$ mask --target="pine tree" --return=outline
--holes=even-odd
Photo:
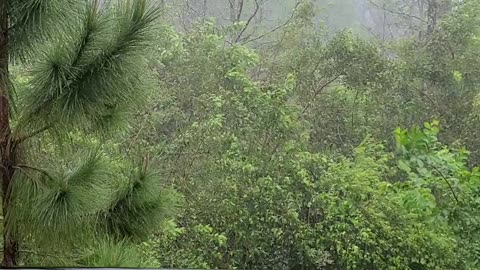
[[[61,151],[47,150],[60,148],[59,144],[72,134],[87,136],[100,133],[109,128],[117,117],[134,108],[142,98],[143,56],[160,11],[145,0],[119,0],[113,3],[96,0],[0,0],[0,175],[2,184],[3,232],[3,267],[18,266],[22,253],[28,248],[61,254],[72,263],[92,263],[125,264],[120,254],[128,255],[126,244],[146,236],[160,225],[171,207],[170,193],[164,191],[156,174],[149,169],[146,162],[137,167],[126,167],[123,161],[109,161],[108,155],[98,149],[80,154],[74,149],[69,151],[64,143]],[[10,70],[18,63],[29,68],[29,80],[25,87],[15,87]],[[98,257],[111,247],[113,242],[125,248],[113,250],[112,259]],[[84,253],[96,247],[103,249],[98,253]]]

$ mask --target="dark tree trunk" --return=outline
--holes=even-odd
[[[15,170],[15,146],[12,137],[9,112],[10,108],[9,103],[9,88],[8,67],[9,63],[8,38],[9,22],[7,9],[8,7],[7,0],[0,0],[0,156],[0,176],[2,183],[2,195],[4,228],[3,237],[4,242],[3,249],[3,267],[13,267],[17,265],[17,259],[18,247],[17,242],[7,228],[9,218],[10,200],[11,202],[10,194],[11,186]]]

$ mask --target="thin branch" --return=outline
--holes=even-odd
[[[16,139],[15,142],[15,143],[19,144],[24,142],[25,141],[42,133],[52,127],[50,126],[52,125],[48,125],[35,131],[22,137]]]
[[[379,5],[373,1],[371,0],[367,0],[370,4],[374,6],[390,13],[402,16],[411,18],[416,19],[424,23],[428,23],[425,20],[415,15],[405,13],[388,9]]]
[[[51,180],[54,178],[46,171],[42,169],[38,168],[23,164],[16,164],[16,165],[12,167],[19,169],[24,169],[22,168],[28,169],[39,172],[40,173],[46,176]]]
[[[192,11],[194,16],[198,16],[200,13],[200,12],[196,10],[196,9],[191,6],[190,7],[189,1],[186,1],[186,5],[185,5],[188,9],[189,11],[190,9],[191,13]]]
[[[439,173],[440,177],[441,176],[448,186],[456,202],[458,203],[460,202],[454,190],[453,189],[453,188],[448,180],[439,169],[438,169],[434,166],[430,165],[431,169],[432,168]]]
[[[238,10],[236,21],[240,21],[243,10],[244,4],[244,0],[240,0],[239,8],[239,12]]]
[[[354,129],[355,120],[354,120],[356,108],[357,100],[359,93],[360,93],[358,89],[356,89],[356,93],[354,98],[352,110],[351,117],[351,129],[353,133]]]
[[[318,89],[315,92],[311,100],[313,101],[308,103],[307,104],[303,110],[302,109],[302,114],[304,114],[309,108],[318,95],[319,94],[327,87],[341,76],[339,75],[336,76],[324,84]]]
[[[249,26],[251,22],[258,12],[260,8],[260,6],[258,2],[258,0],[255,0],[255,9],[252,15],[250,16],[245,25],[236,38],[234,42],[235,43],[239,42],[239,41],[246,30]]]
[[[126,151],[127,155],[129,153],[132,148],[134,144],[138,139],[141,133],[146,125],[146,123],[150,114],[146,113],[148,114],[145,114],[144,118],[138,131],[130,143]]]
[[[231,1],[233,0],[228,0],[230,7],[230,20],[233,24],[235,21],[235,7],[234,2]]]
[[[301,1],[300,1],[298,2],[297,2],[294,8],[294,12],[292,12],[291,16],[282,24],[275,27],[269,31],[266,32],[258,36],[251,39],[247,39],[251,36],[248,36],[246,40],[242,42],[242,45],[258,40],[263,38],[264,37],[273,33],[289,24],[294,17],[295,16],[295,12],[298,6],[300,5]]]

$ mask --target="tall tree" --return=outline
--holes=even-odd
[[[110,127],[114,119],[135,107],[142,98],[143,53],[152,35],[152,30],[159,15],[158,9],[146,0],[126,0],[108,4],[102,3],[98,0],[80,1],[36,0],[0,0],[0,175],[2,183],[3,223],[3,267],[18,266],[21,248],[29,245],[35,248],[53,246],[60,246],[63,252],[78,252],[78,248],[65,249],[59,242],[70,240],[71,235],[81,234],[82,238],[99,239],[103,236],[119,241],[135,239],[144,236],[158,225],[165,215],[166,197],[161,196],[159,181],[149,169],[147,158],[142,166],[123,171],[115,168],[116,164],[106,161],[104,154],[97,150],[81,158],[75,154],[76,162],[67,161],[73,157],[58,155],[57,142],[72,134],[83,137],[101,132]],[[21,63],[30,70],[27,86],[14,89],[9,70],[14,63]],[[43,134],[56,135],[54,140]],[[54,161],[58,157],[64,160]]]

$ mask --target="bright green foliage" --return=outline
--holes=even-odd
[[[460,250],[467,269],[476,269],[480,266],[478,258],[480,247],[478,243],[480,227],[480,212],[479,208],[480,198],[480,176],[478,167],[468,168],[467,163],[469,152],[463,148],[457,149],[451,149],[437,141],[438,121],[430,123],[425,123],[425,129],[415,128],[409,131],[397,129],[396,134],[397,143],[401,157],[398,162],[399,168],[407,174],[409,183],[414,190],[407,196],[403,198],[405,205],[410,208],[422,210],[425,219],[434,224],[447,224],[456,235]]]
[[[166,26],[161,32],[155,57],[151,64],[158,72],[160,83],[157,94],[153,94],[146,116],[139,117],[139,133],[132,134],[139,151],[150,150],[162,155],[155,163],[169,177],[170,183],[185,195],[185,210],[167,227],[147,242],[161,267],[243,269],[478,269],[478,210],[478,169],[472,168],[478,158],[457,145],[466,145],[471,152],[479,150],[474,130],[478,116],[477,58],[478,0],[457,2],[430,39],[405,40],[391,45],[363,39],[346,30],[332,35],[315,26],[313,3],[305,1],[298,6],[292,19],[287,25],[253,50],[237,44],[230,45],[222,35],[224,30],[207,21],[196,25],[191,32],[177,33]],[[419,128],[393,130],[398,127],[413,127],[431,119],[440,119]]]
[[[152,103],[159,104],[147,121],[155,127],[155,121],[161,124],[153,135],[145,130],[141,147],[164,152],[164,158],[156,164],[165,168],[174,185],[185,195],[186,207],[178,220],[153,238],[150,244],[156,251],[159,264],[164,267],[185,268],[294,269],[454,269],[463,267],[462,248],[467,238],[459,233],[453,224],[446,221],[435,222],[435,193],[424,187],[414,185],[414,178],[405,179],[396,165],[407,161],[390,153],[372,139],[366,139],[347,156],[312,151],[311,143],[315,136],[310,130],[311,123],[302,118],[303,107],[298,96],[306,86],[293,75],[287,76],[284,83],[254,82],[248,72],[255,69],[258,56],[242,46],[225,47],[209,23],[197,32],[182,36],[170,33],[162,42],[169,50],[162,52],[157,70],[165,79],[160,90],[163,95]],[[401,133],[408,139],[399,140],[399,147],[412,151],[436,142],[437,123],[433,123],[430,130]],[[350,40],[358,51],[360,47],[373,54],[357,62],[358,66],[375,56],[370,45],[355,41],[347,34],[341,33],[335,42]],[[352,55],[339,58],[344,52],[330,56],[344,74],[351,74],[347,61]],[[368,89],[369,82],[354,83],[362,74],[358,72],[347,89],[337,91],[338,96],[353,88]],[[429,139],[417,138],[416,132],[430,132]],[[335,102],[335,92],[331,91],[331,102]],[[372,73],[371,68],[382,69],[382,64],[367,69]]]
[[[110,240],[104,240],[106,241],[98,242],[81,260],[81,264],[90,266],[95,265],[107,265],[111,267],[140,267],[144,266],[142,255],[139,250],[125,242],[118,242]]]

